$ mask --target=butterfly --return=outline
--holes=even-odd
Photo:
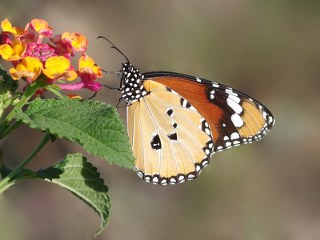
[[[253,98],[228,86],[201,78],[178,73],[158,71],[142,73],[130,63],[126,56],[108,40],[127,60],[120,72],[121,78],[119,89],[122,95],[120,99],[125,101],[127,106],[127,125],[129,138],[135,159],[135,165],[138,176],[147,181],[159,185],[175,184],[195,179],[208,164],[213,154],[233,147],[258,141],[267,134],[274,124],[275,120],[271,112],[262,104]]]

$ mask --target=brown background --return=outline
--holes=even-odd
[[[285,239],[320,239],[320,155],[319,140],[320,98],[319,94],[320,78],[320,1],[251,0],[174,0],[152,1],[144,0],[92,1],[0,0],[0,19],[7,17],[16,25],[23,26],[33,18],[45,18],[57,33],[77,31],[86,35],[89,40],[88,53],[106,70],[119,70],[124,59],[105,42],[95,38],[99,35],[106,36],[116,43],[135,65],[143,71],[164,70],[179,72],[211,79],[226,84],[250,94],[268,106],[276,118],[276,126],[261,142],[233,149],[214,155],[210,165],[197,180],[176,186],[159,187],[143,182],[131,171],[112,166],[97,158],[88,156],[98,168],[110,189],[112,212],[110,223],[99,239],[119,240],[130,239],[148,240],[173,239],[193,240],[198,239],[244,240]],[[0,239],[21,240],[92,239],[100,220],[93,211],[67,191],[52,184],[36,181],[28,181],[12,187],[0,199]],[[13,167],[25,157],[40,140],[42,133],[26,128],[20,128],[2,145],[6,157],[5,163]],[[45,168],[59,160],[68,152],[82,151],[80,147],[65,141],[58,141],[44,148],[29,166],[33,169]],[[96,98],[114,105],[118,101],[119,95],[105,88]],[[105,75],[103,82],[115,86],[119,83],[115,75]],[[119,108],[124,120],[125,108]]]

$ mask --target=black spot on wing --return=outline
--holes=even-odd
[[[161,142],[160,138],[158,134],[157,134],[152,138],[151,143],[151,145],[152,149],[159,150],[157,149],[161,149]]]
[[[170,116],[173,114],[173,110],[171,108],[167,110],[167,115]]]
[[[182,107],[189,108],[191,107],[191,105],[188,101],[183,98],[180,98],[180,104]]]
[[[170,138],[169,139],[173,140],[177,140],[177,133],[175,132],[171,134],[166,135]]]

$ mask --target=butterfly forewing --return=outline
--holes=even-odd
[[[204,118],[209,123],[212,134],[214,145],[214,151],[220,151],[235,146],[248,143],[259,140],[270,130],[274,123],[274,118],[268,109],[260,103],[247,95],[224,85],[214,82],[186,75],[164,72],[145,73],[145,79],[151,78],[155,81],[160,83],[172,89],[186,99]]]

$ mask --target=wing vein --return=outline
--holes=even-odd
[[[154,115],[149,105],[148,104],[146,99],[143,99],[145,103],[151,117],[153,122],[156,127],[157,131],[157,133],[160,137],[159,132],[160,130],[165,136],[166,134],[163,130],[162,131],[159,127],[155,119],[154,120]],[[161,148],[160,152],[159,169],[158,175],[159,174],[160,176],[160,172],[162,164],[162,159],[163,155],[162,150]],[[177,164],[175,160],[176,173],[177,171]],[[173,155],[174,157],[174,154],[171,150],[171,152]],[[168,169],[167,170],[168,172]]]

